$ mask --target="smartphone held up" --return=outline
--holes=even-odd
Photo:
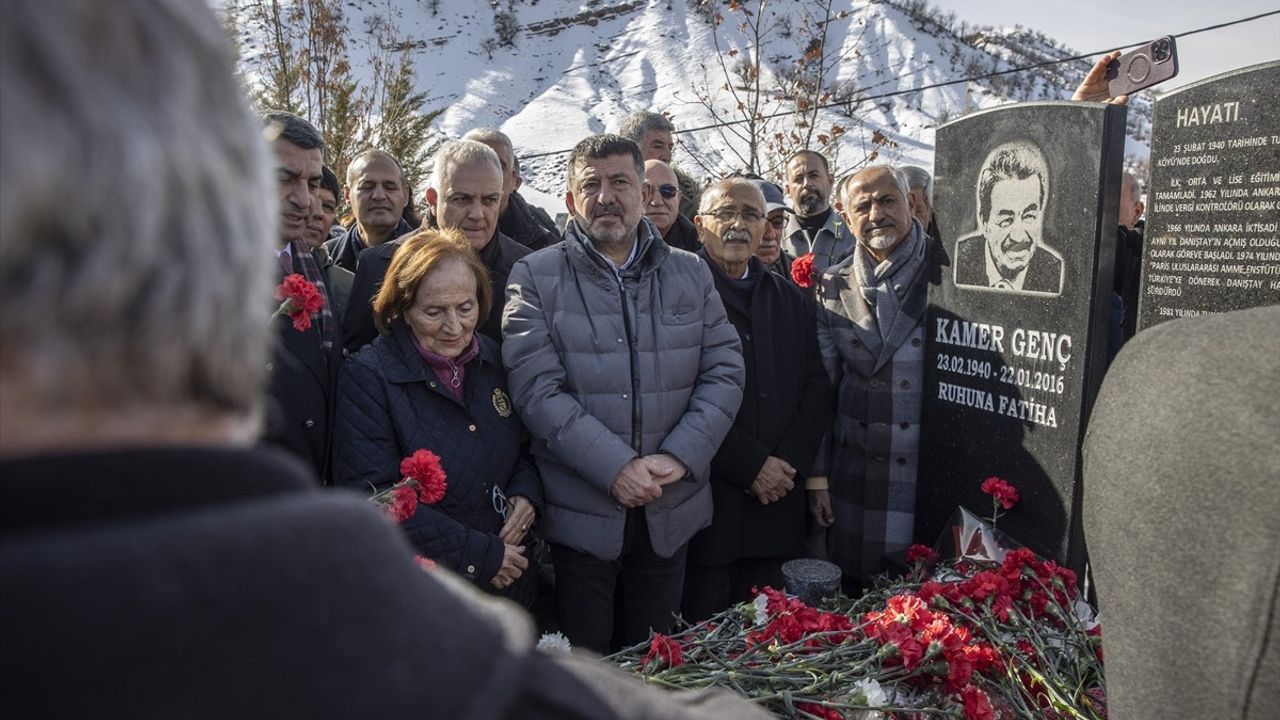
[[[1107,68],[1106,78],[1108,82],[1109,94],[1113,97],[1129,94],[1155,85],[1176,76],[1178,72],[1177,52],[1175,39],[1171,36],[1166,36],[1145,44],[1111,61]]]

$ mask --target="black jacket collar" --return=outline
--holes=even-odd
[[[47,530],[82,524],[135,519],[239,501],[249,498],[317,490],[318,482],[301,462],[284,452],[264,447],[249,449],[226,447],[140,447],[27,456],[0,461],[0,535]]]

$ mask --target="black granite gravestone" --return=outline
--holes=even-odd
[[[935,211],[948,260],[940,283],[930,286],[926,324],[925,381],[917,507],[917,539],[932,544],[958,505],[990,518],[993,501],[980,490],[983,479],[997,475],[1016,486],[1022,500],[998,522],[1001,530],[1041,554],[1082,569],[1083,549],[1076,527],[1080,449],[1084,423],[1105,368],[1125,115],[1124,107],[1089,103],[1050,102],[1017,104],[971,115],[938,129],[935,162]]]
[[[1147,217],[1143,254],[1143,275],[1138,320],[1139,330],[1172,318],[1280,303],[1280,87],[1280,65],[1278,61],[1226,73],[1186,86],[1159,99],[1155,105]]]

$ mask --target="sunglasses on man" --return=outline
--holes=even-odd
[[[679,191],[677,186],[670,184],[663,184],[657,187],[657,190],[662,197],[669,200],[674,198],[678,195]]]

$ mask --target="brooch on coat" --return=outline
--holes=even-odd
[[[496,388],[492,395],[492,404],[499,415],[504,418],[510,417],[512,413],[512,406],[510,398],[506,392],[500,388]]]

